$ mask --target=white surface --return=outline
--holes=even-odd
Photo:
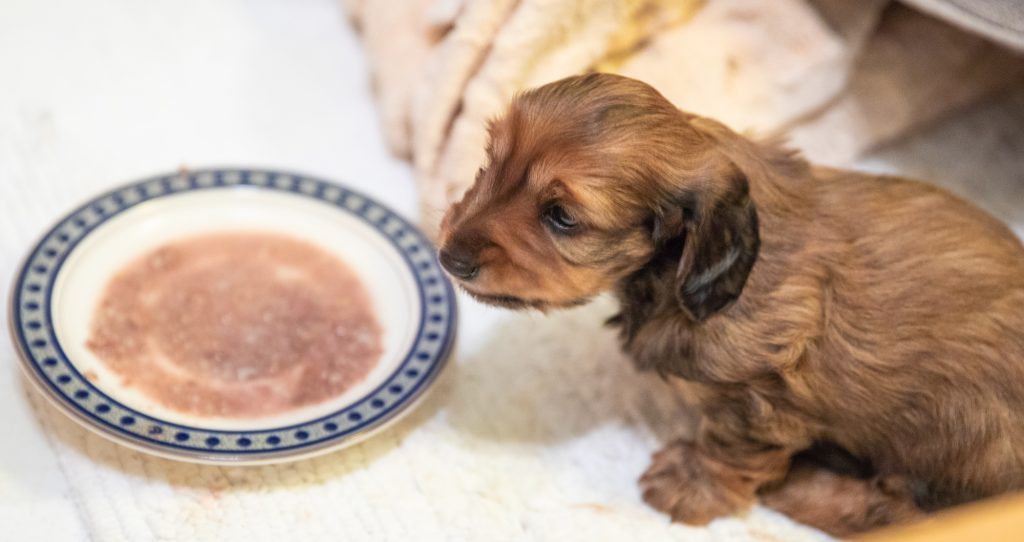
[[[818,536],[760,508],[744,518],[718,520],[703,530],[673,525],[641,504],[635,482],[658,443],[686,431],[666,387],[654,377],[636,374],[618,352],[614,337],[599,324],[614,308],[606,301],[554,315],[507,314],[463,302],[459,355],[423,406],[403,423],[352,449],[289,465],[240,469],[179,464],[138,454],[92,436],[28,393],[18,374],[6,331],[0,338],[0,540],[190,541],[385,540],[807,540]],[[244,165],[296,170],[353,184],[409,216],[416,204],[409,170],[385,154],[358,45],[332,0],[151,0],[5,0],[0,6],[0,279],[6,285],[22,252],[50,221],[83,199],[112,185],[187,165]],[[891,148],[867,163],[874,169],[933,170],[944,182],[979,198],[1002,217],[1022,223],[1021,92],[938,135]]]

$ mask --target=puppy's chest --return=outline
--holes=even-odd
[[[695,381],[702,380],[703,375],[695,361],[693,333],[670,324],[662,325],[653,322],[639,327],[633,339],[623,339],[623,348],[640,370],[653,370],[662,375],[671,375]]]
[[[752,336],[761,335],[759,326],[749,310],[734,306],[722,314],[700,323],[695,322],[678,307],[673,296],[664,292],[652,292],[651,296],[620,296],[621,312],[609,321],[610,325],[618,327],[623,349],[631,358],[638,369],[655,371],[664,376],[674,376],[694,382],[709,384],[746,384],[767,379],[772,382],[777,375],[778,362],[769,353],[770,349],[753,340]]]
[[[651,268],[618,285],[616,293],[620,303],[620,313],[607,322],[619,328],[623,348],[640,370],[653,370],[665,376],[670,375],[695,382],[714,383],[737,383],[750,378],[759,365],[755,352],[751,352],[751,341],[736,332],[752,325],[753,316],[748,309],[739,309],[739,302],[703,322],[695,322],[679,305],[674,289],[674,266],[665,269]],[[729,325],[741,313],[746,326]]]
[[[648,307],[644,310],[629,303],[624,303],[620,314],[609,322],[618,327],[623,348],[640,370],[653,370],[664,376],[670,375],[697,382],[708,381],[711,376],[706,369],[708,350],[704,346],[707,339],[699,327],[694,325],[683,315],[670,307]]]

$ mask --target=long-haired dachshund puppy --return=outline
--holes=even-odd
[[[933,509],[1024,487],[1024,250],[1016,237],[998,220],[940,189],[910,181],[813,167],[792,153],[742,137],[715,121],[681,112],[645,83],[612,75],[592,74],[564,79],[516,96],[507,113],[490,125],[489,160],[461,201],[451,208],[442,224],[440,261],[466,291],[482,301],[513,308],[555,308],[576,305],[607,289],[620,299],[621,312],[611,320],[635,363],[678,381],[703,414],[694,440],[672,442],[657,453],[641,481],[645,501],[679,521],[698,524],[745,509],[759,496],[766,505],[837,535],[916,517]]]

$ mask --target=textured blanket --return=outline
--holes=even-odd
[[[515,91],[588,70],[617,72],[649,82],[681,108],[719,119],[735,129],[765,135],[784,134],[813,161],[833,165],[847,165],[862,152],[1023,79],[1024,62],[1009,50],[936,19],[887,0],[706,0],[345,0],[351,18],[364,37],[388,142],[394,152],[413,161],[419,182],[424,224],[432,232],[445,208],[465,190],[483,159],[487,120],[501,112]]]

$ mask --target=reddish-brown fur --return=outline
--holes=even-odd
[[[517,96],[506,115],[491,125],[490,160],[464,198],[449,211],[441,228],[442,262],[460,270],[462,287],[485,301],[513,307],[549,308],[577,304],[606,289],[616,292],[623,308],[613,323],[621,328],[624,347],[638,365],[677,379],[704,414],[694,442],[674,442],[657,454],[641,482],[646,501],[678,520],[696,524],[744,509],[760,494],[766,504],[833,533],[844,534],[914,517],[928,510],[1024,487],[1024,252],[1018,239],[998,220],[942,190],[918,182],[812,167],[791,152],[744,138],[716,122],[680,112],[645,83],[616,76],[593,74],[562,80]],[[790,471],[794,456],[825,442],[870,465],[858,476],[833,472],[811,462]]]

